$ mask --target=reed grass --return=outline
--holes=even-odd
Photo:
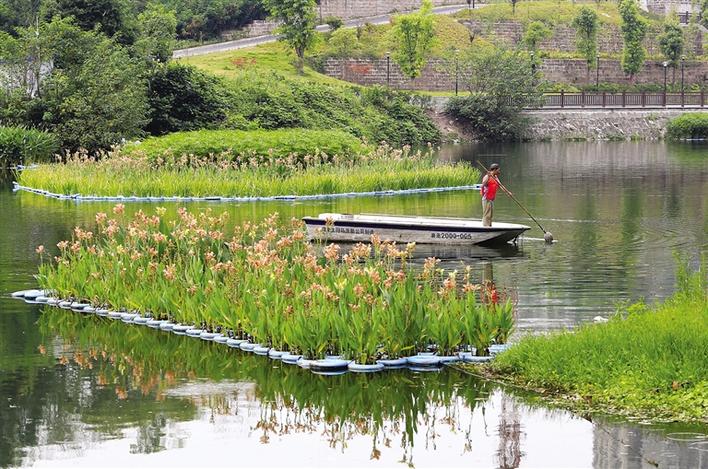
[[[308,195],[469,185],[478,179],[478,172],[467,164],[439,164],[430,152],[412,152],[407,148],[396,150],[383,146],[364,154],[348,157],[318,153],[304,157],[293,155],[281,158],[262,156],[236,157],[229,152],[205,157],[186,155],[168,157],[126,156],[113,152],[95,160],[84,154],[73,155],[64,163],[46,165],[18,174],[18,181],[21,185],[67,195],[76,194],[102,196],[253,196]]]
[[[561,396],[571,406],[618,413],[646,415],[653,418],[688,421],[693,420],[708,421],[708,310],[705,267],[691,275],[682,267],[679,273],[679,291],[664,303],[650,306],[638,303],[619,313],[607,323],[586,325],[572,332],[562,332],[522,339],[518,344],[498,357],[491,368],[498,374],[511,376],[516,381],[526,386],[544,389]]]
[[[436,259],[428,258],[422,270],[414,270],[408,262],[415,247],[412,243],[403,249],[372,236],[372,245],[357,244],[346,254],[335,244],[322,245],[324,257],[318,257],[307,239],[301,220],[292,220],[281,229],[276,213],[258,225],[247,222],[228,233],[225,229],[227,214],[216,215],[209,211],[192,214],[180,208],[178,220],[169,221],[162,218],[166,209],[157,208],[154,214],[136,213],[132,219],[124,216],[122,204],[114,207],[115,219],[104,213],[97,214],[93,231],[76,227],[72,240],[58,243],[60,254],[51,262],[42,262],[38,279],[43,288],[55,290],[62,297],[78,298],[114,308],[125,308],[215,330],[228,330],[237,336],[316,359],[328,354],[343,355],[360,363],[371,363],[382,357],[396,358],[435,348],[440,354],[451,355],[475,342],[478,354],[485,354],[491,342],[507,336],[513,326],[506,321],[513,308],[511,301],[489,302],[478,285],[470,284],[470,271],[448,273],[438,268]],[[473,326],[478,315],[494,325],[483,341]]]

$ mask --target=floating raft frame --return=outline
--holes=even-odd
[[[23,186],[13,181],[13,192],[24,191],[50,198],[61,200],[69,200],[85,202],[160,202],[251,202],[321,200],[339,198],[404,195],[473,190],[479,190],[480,184],[472,185],[394,190],[338,193],[330,194],[300,195],[258,196],[210,196],[194,197],[172,196],[148,196],[144,197],[119,195],[115,196],[104,196],[73,194],[69,195],[55,193],[41,189]]]
[[[447,365],[460,362],[469,363],[479,363],[492,360],[494,356],[507,348],[508,344],[490,346],[489,350],[491,355],[487,357],[475,357],[471,351],[461,352],[454,356],[441,357],[432,352],[422,352],[418,355],[391,360],[383,359],[372,365],[357,364],[352,360],[344,360],[337,356],[326,356],[320,360],[306,360],[300,355],[292,355],[288,352],[277,351],[242,339],[233,339],[219,333],[211,333],[190,325],[176,324],[166,320],[157,320],[132,312],[110,310],[103,308],[96,308],[88,304],[57,299],[51,291],[34,289],[15,292],[10,297],[34,304],[41,304],[69,310],[86,315],[95,315],[110,320],[118,321],[128,324],[144,326],[160,331],[217,343],[249,353],[254,353],[273,360],[280,360],[284,363],[300,366],[317,374],[332,375],[342,374],[348,372],[367,373],[406,368],[418,372],[436,371]]]

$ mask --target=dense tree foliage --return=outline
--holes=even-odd
[[[265,3],[273,18],[282,23],[278,30],[284,41],[288,43],[296,53],[298,70],[302,73],[305,53],[312,45],[315,39],[317,17],[315,8],[316,4],[315,0],[265,0]]]
[[[647,24],[640,15],[638,6],[636,0],[620,0],[618,7],[622,20],[621,29],[624,42],[621,62],[623,70],[632,78],[642,69],[646,56],[646,51],[643,46],[642,42],[646,34]]]
[[[540,21],[534,21],[528,25],[522,39],[528,50],[532,51],[536,51],[541,42],[552,37],[553,33],[550,28]]]
[[[521,138],[526,122],[521,113],[524,108],[532,107],[537,104],[541,96],[538,85],[540,76],[529,56],[524,52],[497,49],[488,51],[471,53],[461,57],[464,69],[469,71],[466,85],[470,92],[469,96],[451,98],[447,108],[447,112],[468,126],[478,139],[485,140],[515,140]]]
[[[431,0],[424,0],[420,11],[410,14],[395,16],[393,32],[396,44],[396,50],[394,54],[394,58],[404,74],[411,79],[419,76],[425,64],[434,40],[432,4]]]
[[[150,109],[150,121],[146,128],[149,133],[157,135],[178,131],[193,130],[204,128],[215,127],[226,119],[227,101],[227,93],[223,85],[214,77],[206,74],[190,66],[175,63],[158,67],[150,77],[149,86],[148,102]]]
[[[663,30],[659,37],[659,45],[664,56],[667,60],[670,66],[674,69],[674,74],[684,51],[684,35],[681,27],[678,23],[678,19],[675,14],[667,18],[663,26]]]
[[[597,44],[597,35],[599,28],[599,23],[598,16],[595,10],[584,5],[573,20],[572,24],[576,31],[577,43],[577,50],[585,59],[589,69],[596,67],[598,49]]]

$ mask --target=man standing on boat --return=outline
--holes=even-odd
[[[492,227],[493,210],[494,202],[500,183],[498,177],[500,171],[500,167],[496,162],[489,167],[488,173],[483,177],[481,190],[483,214],[482,221],[483,226],[488,227]]]

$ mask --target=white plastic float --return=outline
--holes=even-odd
[[[390,359],[381,359],[377,360],[377,364],[381,364],[386,368],[400,368],[405,366],[408,362],[408,358],[402,357],[404,358]]]
[[[338,355],[327,355],[321,360],[313,360],[303,359],[301,355],[275,350],[261,344],[255,344],[243,339],[234,339],[220,333],[211,332],[192,326],[174,323],[168,320],[158,320],[134,312],[114,311],[104,308],[95,308],[89,304],[76,301],[68,301],[46,296],[50,292],[39,290],[26,290],[12,293],[12,298],[19,298],[29,302],[38,298],[47,304],[88,314],[107,316],[112,319],[120,319],[128,323],[138,324],[173,332],[180,335],[188,334],[193,337],[214,341],[235,348],[280,360],[287,364],[296,364],[317,374],[328,375],[337,375],[347,372],[375,372],[390,368],[400,368],[406,365],[412,371],[440,371],[441,365],[462,361],[466,363],[485,363],[494,359],[494,355],[507,349],[510,344],[494,344],[489,347],[491,356],[476,356],[474,349],[449,356],[439,356],[434,352],[422,352],[415,356],[392,359],[379,359],[376,364],[361,365]]]
[[[352,361],[342,359],[338,356],[335,358],[326,358],[322,360],[315,360],[311,361],[310,365],[310,369],[314,371],[323,372],[332,372],[337,371],[346,370],[348,366]]]
[[[354,362],[350,362],[348,366],[348,370],[352,372],[363,373],[367,373],[376,372],[384,370],[385,366],[381,363],[371,364],[359,364]]]
[[[255,344],[248,341],[243,341],[245,342],[240,343],[239,348],[244,351],[248,352],[252,352],[253,350],[256,346],[260,346],[262,344]]]
[[[21,185],[13,181],[13,191],[24,191],[51,198],[63,200],[90,201],[143,202],[250,202],[283,201],[320,200],[340,198],[402,195],[454,191],[479,190],[480,184],[471,185],[393,190],[355,192],[328,194],[302,195],[262,196],[257,197],[247,196],[237,196],[233,197],[221,196],[188,197],[172,196],[159,197],[147,196],[143,197],[133,196],[126,197],[121,195],[113,196],[103,196],[76,194],[61,194]]]
[[[284,363],[293,365],[297,364],[298,361],[302,359],[302,355],[296,354],[292,354],[288,352],[287,352],[282,355],[281,356],[281,361]]]

